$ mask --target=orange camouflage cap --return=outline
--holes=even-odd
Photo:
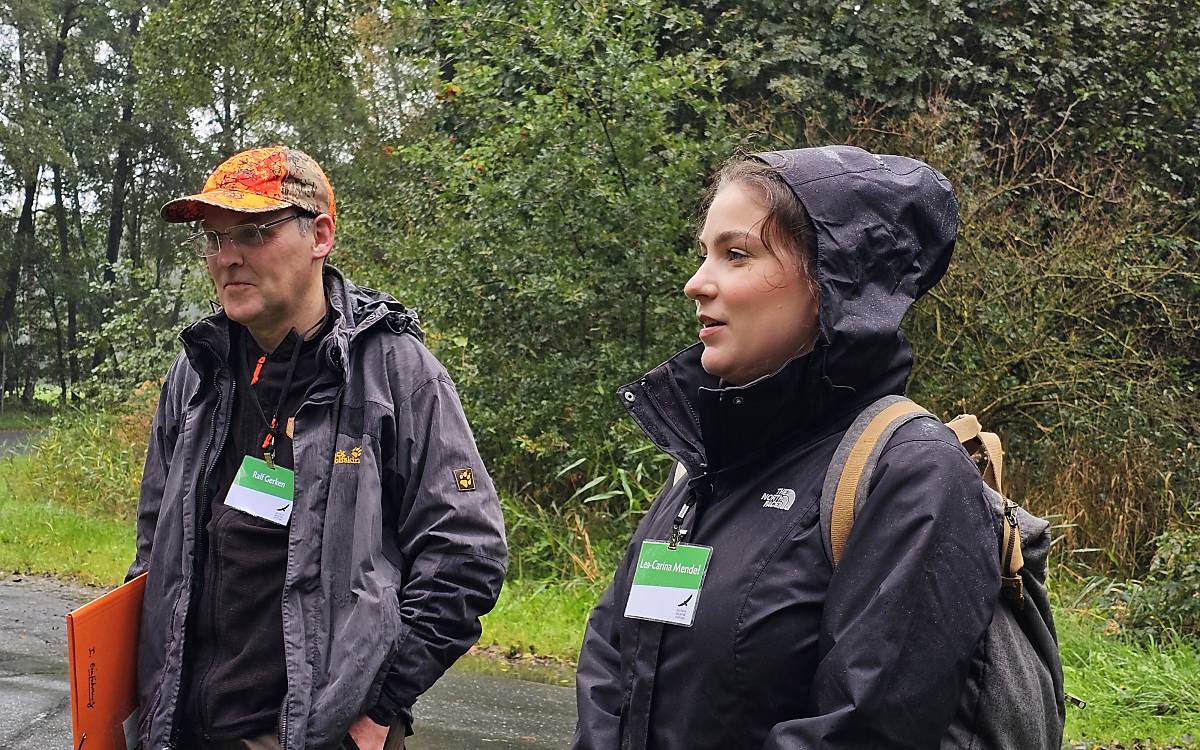
[[[200,193],[173,200],[165,204],[160,210],[161,217],[168,222],[181,223],[203,219],[204,206],[215,206],[237,211],[251,213],[271,211],[291,205],[314,215],[325,213],[336,221],[334,192],[325,174],[315,160],[298,149],[278,145],[242,151],[226,160],[209,177]]]

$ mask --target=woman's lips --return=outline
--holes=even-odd
[[[713,323],[715,324],[710,324],[703,327],[699,330],[699,338],[702,340],[712,336],[724,329],[725,324],[721,323]]]

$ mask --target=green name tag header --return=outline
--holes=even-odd
[[[277,466],[272,468],[263,460],[250,456],[246,456],[241,464],[235,483],[240,486],[277,497],[282,500],[290,502],[294,496],[293,488],[294,474],[291,470]]]
[[[654,586],[698,590],[701,586],[706,566],[711,553],[711,548],[681,545],[672,551],[666,542],[645,541],[642,547],[633,581],[633,585]]]

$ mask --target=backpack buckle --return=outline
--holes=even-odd
[[[1025,602],[1025,598],[1023,588],[1023,579],[1018,575],[1013,577],[1001,576],[1001,592],[1003,596],[1015,605],[1019,609],[1023,609]]]

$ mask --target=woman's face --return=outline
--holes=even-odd
[[[776,256],[762,242],[761,233],[768,211],[756,193],[734,182],[719,189],[708,211],[698,240],[703,263],[685,285],[684,294],[696,302],[700,330],[698,335],[703,344],[702,367],[732,385],[744,385],[781,367],[786,361],[810,348],[815,339],[819,304],[792,247],[778,247]]]

